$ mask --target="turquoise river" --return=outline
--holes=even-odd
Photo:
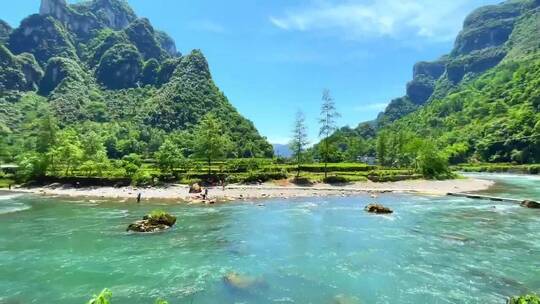
[[[114,293],[112,304],[153,304],[157,298],[167,299],[171,304],[188,303],[484,303],[503,304],[508,296],[540,291],[540,211],[520,207],[516,204],[459,198],[393,194],[383,194],[377,200],[395,210],[392,216],[367,215],[362,208],[373,200],[369,196],[281,199],[252,202],[241,202],[209,207],[155,202],[140,205],[124,203],[52,198],[0,192],[0,304],[46,303],[65,304],[85,304],[92,295],[107,287]],[[478,175],[498,182],[487,193],[540,200],[540,177],[512,175]],[[179,221],[171,231],[151,235],[137,235],[124,232],[127,225],[153,209],[164,209],[178,216]],[[257,283],[239,290],[230,286],[222,278],[233,271]]]

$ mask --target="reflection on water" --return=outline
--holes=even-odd
[[[267,201],[264,207],[245,203],[206,207],[149,205],[73,202],[24,196],[1,200],[0,206],[19,205],[30,206],[27,210],[0,215],[0,303],[84,303],[88,296],[105,287],[114,290],[114,304],[151,303],[158,297],[165,297],[172,303],[503,303],[506,296],[528,292],[540,292],[540,244],[537,240],[540,232],[540,217],[537,211],[518,207],[512,204],[455,198],[386,194],[377,200],[395,210],[393,216],[377,216],[364,213],[363,206],[372,200],[366,196],[346,198],[317,198]],[[165,208],[179,217],[178,225],[169,232],[152,235],[133,235],[125,232],[126,225],[154,208]],[[232,280],[241,280],[239,288],[223,278],[233,272],[239,274]]]

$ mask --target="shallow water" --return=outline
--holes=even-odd
[[[464,175],[476,178],[492,180],[496,181],[495,185],[489,189],[481,192],[486,194],[503,197],[521,199],[528,199],[540,201],[540,175],[505,174],[475,173],[465,173]]]
[[[112,289],[114,304],[151,303],[160,296],[173,303],[337,303],[337,296],[361,303],[504,303],[507,296],[529,292],[540,292],[540,212],[511,204],[455,198],[387,194],[377,200],[397,211],[392,216],[373,216],[363,212],[364,205],[372,200],[366,196],[263,201],[264,207],[255,203],[238,203],[209,207],[162,204],[158,202],[142,205],[109,202],[65,200],[27,196],[10,196],[0,195],[0,303],[85,303],[89,296],[105,287]],[[125,232],[126,225],[155,208],[168,210],[179,217],[179,222],[171,231],[153,235],[133,235]],[[232,271],[256,278],[259,284],[245,290],[236,290],[224,285],[223,276]]]

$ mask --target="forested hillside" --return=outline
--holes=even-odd
[[[84,150],[86,139],[92,138],[99,151],[104,146],[107,158],[117,159],[133,154],[149,159],[169,137],[185,137],[198,125],[202,118],[211,114],[222,126],[222,133],[231,141],[226,150],[229,157],[272,157],[272,146],[260,135],[251,122],[240,115],[213,82],[207,60],[198,49],[186,55],[178,53],[174,40],[165,33],[154,29],[149,20],[137,16],[124,0],[95,0],[69,4],[64,0],[42,0],[39,14],[28,16],[15,28],[0,20],[0,137],[0,157],[5,161],[15,161],[30,152],[45,154],[57,148],[62,138]],[[184,154],[188,155],[190,148],[184,144]],[[49,136],[48,143],[42,142]]]
[[[392,101],[387,108],[375,121],[361,124],[356,129],[344,128],[334,134],[334,141],[338,150],[338,157],[345,157],[350,154],[358,155],[367,154],[376,155],[377,145],[395,146],[398,137],[405,140],[414,137],[432,139],[452,163],[475,161],[533,163],[540,162],[540,0],[514,0],[477,9],[466,18],[463,29],[457,37],[454,48],[451,53],[434,62],[419,62],[414,67],[414,78],[407,86],[407,95]],[[367,141],[358,151],[358,141]]]

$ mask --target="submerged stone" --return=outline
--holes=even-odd
[[[265,287],[266,283],[263,278],[258,278],[245,275],[239,274],[235,272],[231,272],[224,276],[223,279],[224,283],[229,287],[240,290],[245,290],[258,287]]]
[[[370,204],[365,207],[365,211],[370,213],[381,214],[390,214],[394,211],[380,204]]]
[[[357,297],[340,294],[340,295],[335,296],[332,303],[337,304],[360,304],[360,300]]]
[[[540,204],[539,202],[528,200],[526,200],[522,202],[521,205],[523,207],[535,209],[540,209]]]

